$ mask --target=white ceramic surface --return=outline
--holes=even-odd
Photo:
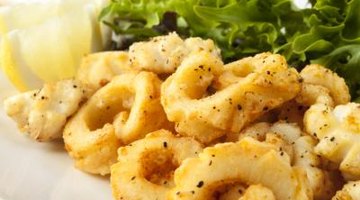
[[[3,99],[8,96],[16,92],[8,82],[0,70],[0,160],[0,199],[7,200],[111,200],[111,191],[108,177],[98,177],[84,173],[78,170],[73,166],[73,162],[66,152],[62,143],[39,143],[31,140],[17,130],[16,124],[7,117],[3,109]]]

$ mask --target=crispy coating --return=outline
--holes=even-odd
[[[316,64],[310,64],[312,65],[308,65],[300,72],[300,76],[303,78],[303,82],[309,84],[322,86],[328,89],[330,94],[334,101],[335,105],[344,104],[348,103],[350,100],[350,95],[349,90],[346,84],[344,79],[340,77],[334,72],[320,65]]]
[[[42,89],[27,92],[16,95],[5,100],[4,103],[5,112],[17,123],[20,130],[27,133],[31,138],[41,142],[49,141],[63,137],[62,136],[62,131],[67,120],[67,118],[74,114],[82,103],[86,100],[89,95],[88,92],[88,87],[76,80],[68,79],[70,80],[64,80],[54,83],[45,84]]]
[[[118,76],[105,86],[97,91],[79,111],[67,124],[64,131],[64,142],[70,156],[74,158],[76,167],[87,172],[104,175],[110,173],[110,166],[116,162],[116,150],[122,144],[126,144],[135,140],[143,137],[149,132],[167,126],[168,122],[160,104],[160,81],[155,74],[148,72],[142,72],[140,73],[129,73]]]
[[[304,124],[307,132],[315,136],[320,140],[315,148],[315,152],[336,163],[339,164],[339,169],[347,180],[360,180],[360,166],[359,162],[360,146],[360,104],[354,103],[349,103],[345,105],[338,105],[334,109],[327,105],[318,103],[310,107],[310,108],[306,113],[304,119]]]
[[[165,113],[160,103],[160,91],[161,81],[154,73],[148,72],[140,72],[139,74],[132,78],[126,74],[120,78],[117,79],[122,88],[120,89],[124,91],[119,93],[126,96],[123,102],[123,106],[127,109],[120,112],[114,119],[115,131],[116,135],[126,144],[127,144],[143,137],[148,133],[159,129],[164,128],[171,130],[173,129],[173,124],[168,121]]]
[[[76,78],[83,83],[88,85],[95,90],[99,89],[108,83],[114,76],[122,74],[129,72],[137,71],[131,67],[128,52],[117,51],[115,52],[103,52],[91,54],[88,55],[83,58],[79,69]]]
[[[223,62],[208,52],[203,51],[193,54],[185,59],[175,73],[168,78],[162,85],[162,94],[161,101],[169,120],[176,123],[176,129],[180,134],[194,137],[204,143],[208,143],[228,133],[238,132],[246,125],[255,120],[260,116],[270,110],[295,97],[300,90],[299,76],[296,70],[288,68],[284,58],[279,55],[267,53],[256,55],[255,57],[247,58],[236,66],[240,68],[244,66],[253,70],[246,75],[241,72],[239,79],[226,85],[214,93],[208,92],[212,85],[224,72]],[[234,76],[238,75],[234,72]]]
[[[360,199],[360,181],[351,181],[349,182],[343,186],[342,190],[339,190],[336,194],[332,199],[333,200],[356,200]]]
[[[314,152],[314,148],[317,142],[311,136],[305,136],[297,125],[293,123],[286,123],[281,121],[273,124],[265,123],[257,123],[243,130],[239,138],[249,137],[248,136],[255,138],[260,141],[264,141],[274,145],[279,149],[288,155],[293,166],[297,166],[305,170],[309,184],[312,190],[314,199],[330,199],[334,194],[336,190],[336,186],[332,183],[331,176],[331,172],[321,169],[321,161],[319,156]]]
[[[173,73],[183,60],[185,58],[191,54],[200,51],[205,51],[209,52],[213,55],[220,58],[220,52],[217,48],[212,40],[204,40],[200,38],[189,38],[185,40],[181,39],[176,33],[170,33],[169,35],[163,36],[153,37],[150,41],[142,42],[138,42],[131,45],[129,49],[129,55],[131,60],[131,64],[134,68],[138,69],[143,70],[154,72],[158,74],[164,74]]]
[[[265,187],[271,190],[275,197],[280,200],[291,199],[311,199],[311,190],[307,184],[306,176],[303,171],[296,167],[291,167],[289,159],[287,155],[281,153],[274,145],[258,141],[250,137],[246,137],[235,143],[226,143],[218,144],[213,147],[205,148],[198,158],[194,158],[186,159],[180,167],[175,172],[175,182],[176,186],[171,192],[170,199],[195,199],[200,200],[207,199],[214,199],[214,192],[222,185],[233,182],[240,182],[248,185],[261,184]]]
[[[184,159],[198,156],[196,155],[202,151],[202,146],[198,142],[191,138],[181,137],[174,136],[170,131],[160,130],[148,134],[144,139],[138,140],[130,144],[130,145],[119,148],[118,153],[118,162],[111,167],[111,183],[114,199],[120,199],[143,200],[167,200],[167,192],[174,186],[173,177],[174,170],[180,165]]]
[[[123,51],[103,52],[91,54],[84,57],[77,74],[76,78],[96,90],[108,83],[114,76],[130,72],[148,71],[160,74],[164,74],[173,73],[185,57],[194,52],[201,51],[208,51],[220,58],[220,52],[215,45],[212,40],[204,40],[200,38],[189,38],[185,40],[181,39],[176,33],[170,33],[169,35],[156,37],[149,41],[143,42],[138,42],[131,45],[128,52]]]
[[[274,200],[276,199],[272,191],[269,189],[265,187],[260,184],[256,185],[251,185],[245,192],[245,194],[238,200]]]
[[[331,106],[331,107],[335,105],[334,101],[330,94],[330,90],[324,86],[311,84],[309,83],[303,83],[301,87],[301,91],[296,98],[296,102],[302,105],[309,106],[310,106],[316,103],[320,103],[325,104]]]

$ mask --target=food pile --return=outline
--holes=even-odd
[[[349,90],[343,78],[323,66],[316,64],[307,65],[300,72],[288,66],[285,58],[278,54],[262,53],[225,64],[222,60],[220,52],[212,40],[193,38],[182,39],[175,32],[168,35],[153,38],[149,41],[135,43],[126,51],[103,52],[87,55],[83,60],[76,77],[44,85],[41,89],[27,92],[8,98],[4,103],[7,114],[17,122],[20,129],[34,139],[43,142],[63,138],[66,150],[75,161],[75,166],[88,173],[104,175],[111,174],[111,185],[115,199],[194,199],[198,200],[217,199],[226,200],[285,199],[360,199],[360,181],[360,104],[350,102]]]

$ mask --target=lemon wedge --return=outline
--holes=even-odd
[[[51,82],[66,78],[74,77],[82,57],[89,53],[102,50],[106,42],[106,32],[103,26],[100,25],[96,18],[100,11],[107,1],[103,0],[75,0],[57,0],[46,3],[21,4],[0,8],[0,65],[6,75],[16,88],[23,91],[40,87],[43,82]]]

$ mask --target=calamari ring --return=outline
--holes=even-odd
[[[215,56],[220,57],[220,52],[212,40],[206,40],[196,37],[191,37],[184,40],[181,38],[174,32],[164,36],[153,37],[150,41],[142,42],[137,42],[133,44],[129,47],[129,54],[132,67],[136,69],[142,70],[149,71],[159,74],[169,74],[173,73],[176,69],[187,56],[195,52],[200,51],[204,51],[211,52]]]
[[[297,97],[295,98],[296,102],[302,105],[309,106],[314,105],[312,104],[318,103],[325,104],[332,107],[335,105],[334,101],[330,93],[330,90],[324,86],[311,84],[307,83],[303,83],[301,87],[301,90]]]
[[[339,165],[339,169],[342,173],[346,180],[360,180],[360,167],[358,154],[360,154],[360,104],[356,103],[349,103],[345,105],[337,105],[334,109],[324,104],[316,104],[310,107],[310,109],[305,113],[304,124],[307,132],[319,139],[319,143],[315,146],[315,152],[320,155]]]
[[[207,200],[212,199],[213,192],[222,185],[234,182],[240,182],[248,185],[257,184],[261,184],[271,190],[276,198],[280,200],[292,199],[297,200],[302,200],[311,199],[311,190],[308,186],[306,176],[302,170],[296,167],[291,167],[289,159],[283,154],[275,149],[273,145],[257,141],[249,136],[236,143],[224,143],[216,145],[212,147],[205,148],[198,158],[192,158],[186,159],[176,171],[174,176],[176,187],[171,190],[170,195],[170,199],[186,199]]]
[[[113,77],[122,74],[134,71],[137,71],[130,66],[130,60],[129,56],[127,52],[119,51],[115,51],[113,52],[103,52],[90,54],[86,56],[82,59],[81,64],[78,70],[77,74],[76,79],[87,85],[91,86],[95,91],[110,82]]]
[[[330,94],[334,101],[335,105],[344,104],[348,103],[350,100],[349,88],[347,86],[344,79],[340,77],[334,72],[320,65],[316,64],[310,64],[312,65],[308,65],[300,72],[300,76],[303,78],[303,82],[306,83],[315,85],[319,85],[329,89]]]
[[[334,200],[355,200],[360,199],[360,181],[351,181],[346,184],[345,184],[341,190],[337,191],[336,195],[331,199]]]
[[[240,134],[240,138],[250,136],[260,141],[264,141],[272,144],[286,153],[290,156],[291,163],[293,163],[293,166],[297,166],[305,170],[309,184],[313,193],[314,199],[329,199],[336,192],[336,186],[332,182],[331,172],[321,169],[321,161],[317,154],[313,151],[317,141],[311,137],[303,134],[300,128],[296,124],[279,121],[273,124],[265,123],[257,123],[243,130]]]
[[[113,78],[111,82],[96,92],[71,120],[67,124],[64,131],[64,138],[65,146],[69,153],[75,160],[75,165],[80,169],[90,173],[106,175],[110,172],[110,166],[116,162],[116,151],[121,144],[126,144],[135,140],[143,137],[149,132],[168,126],[168,122],[161,106],[160,101],[160,86],[161,82],[154,73],[147,72],[124,74]]]
[[[220,59],[205,51],[201,51],[191,55],[185,59],[175,73],[170,76],[162,85],[162,92],[161,101],[169,120],[176,123],[176,129],[180,134],[194,137],[204,143],[209,143],[215,139],[220,137],[227,133],[236,132],[240,131],[244,126],[253,121],[266,112],[295,97],[298,93],[300,89],[299,76],[295,69],[288,68],[285,60],[282,56],[268,53],[260,54],[252,58],[248,58],[236,67],[240,68],[244,66],[253,69],[244,77],[211,94],[207,90],[211,85],[224,71],[223,65]]]
[[[25,132],[33,139],[40,142],[46,142],[62,138],[63,129],[68,118],[73,115],[90,95],[90,89],[85,85],[76,80],[70,79],[66,79],[53,83],[47,83],[40,89],[23,93],[7,98],[4,102],[4,108],[6,113],[17,123],[20,130]]]
[[[177,168],[182,162],[184,159],[195,156],[202,151],[202,147],[198,142],[191,138],[179,137],[174,136],[170,131],[160,130],[148,134],[144,139],[138,140],[130,144],[130,145],[119,148],[118,153],[118,162],[111,167],[111,183],[114,199],[149,199],[166,200],[167,192],[174,186],[173,179],[173,170]]]

